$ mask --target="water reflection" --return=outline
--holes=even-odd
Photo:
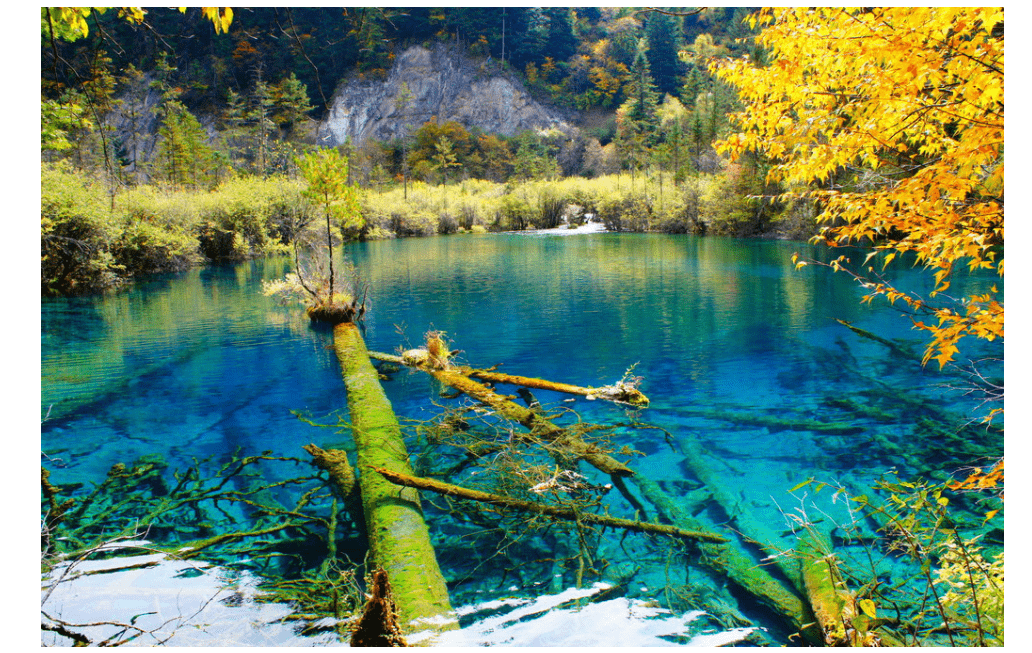
[[[978,400],[946,391],[942,376],[842,327],[837,318],[920,350],[924,336],[892,309],[860,304],[861,291],[849,278],[821,269],[792,270],[792,253],[827,256],[798,243],[665,236],[597,234],[577,237],[467,236],[354,244],[345,248],[371,291],[365,338],[371,350],[389,351],[418,342],[429,328],[447,331],[464,360],[483,367],[502,363],[504,371],[589,386],[613,383],[633,366],[652,402],[650,409],[630,416],[623,407],[579,400],[571,404],[584,420],[601,423],[645,422],[657,430],[619,430],[617,443],[648,454],[629,463],[682,503],[683,509],[723,524],[748,519],[785,544],[789,539],[782,509],[788,488],[811,476],[834,477],[861,491],[888,469],[940,475],[973,459],[1002,453],[1002,434],[987,430],[958,436]],[[280,277],[291,265],[287,257],[157,277],[123,293],[93,298],[42,300],[42,413],[52,412],[42,429],[42,444],[57,483],[97,483],[112,465],[146,454],[161,454],[172,469],[187,467],[195,457],[270,450],[277,455],[298,456],[302,445],[342,437],[295,419],[295,411],[332,423],[344,406],[343,386],[327,332],[312,329],[300,312],[282,309],[260,294],[260,281]],[[384,387],[401,418],[426,418],[442,400],[435,385],[421,373],[400,372]],[[669,563],[660,552],[641,550],[642,576],[661,586]],[[497,578],[477,578],[462,588],[462,603],[479,604],[476,592],[505,593]],[[456,578],[468,553],[441,535],[442,559],[454,559]],[[903,265],[890,272],[898,282],[921,288],[926,276]],[[649,593],[632,587],[619,610],[639,609]],[[537,398],[550,407],[567,398],[541,391]],[[519,587],[522,601],[537,595],[528,589],[546,577]],[[616,496],[610,507],[616,515],[629,510]],[[1003,354],[998,342],[978,352]],[[502,630],[517,633],[516,622]]]

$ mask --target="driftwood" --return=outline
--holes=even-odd
[[[362,337],[354,324],[342,323],[334,327],[334,346],[341,366],[347,392],[347,403],[357,450],[357,465],[362,504],[372,563],[387,571],[392,585],[401,626],[407,634],[427,627],[440,630],[456,628],[458,624],[449,602],[446,584],[437,562],[416,490],[402,491],[371,469],[382,468],[408,474],[412,472],[399,424],[368,357]]]
[[[688,540],[722,543],[728,541],[724,537],[710,532],[688,530],[669,525],[644,522],[619,518],[593,513],[579,512],[572,509],[525,501],[504,496],[466,488],[426,478],[417,477],[382,468],[373,469],[391,482],[402,486],[431,491],[444,495],[481,502],[516,511],[522,511],[586,523],[638,532],[667,535]]]

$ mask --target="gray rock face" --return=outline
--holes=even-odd
[[[534,101],[518,80],[502,72],[499,66],[486,62],[478,63],[466,57],[455,48],[439,45],[430,50],[416,45],[398,55],[386,81],[351,80],[338,87],[326,118],[319,124],[318,139],[320,146],[342,145],[349,136],[356,145],[370,138],[387,141],[408,134],[435,116],[439,122],[456,121],[469,128],[476,127],[486,132],[512,136],[523,131],[553,127],[565,131],[570,128],[561,114]],[[399,107],[398,102],[406,85],[411,97],[406,107]]]

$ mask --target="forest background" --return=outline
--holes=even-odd
[[[361,213],[338,224],[341,240],[574,226],[591,215],[611,230],[809,237],[816,230],[812,205],[780,202],[765,182],[766,164],[748,154],[730,163],[712,145],[729,132],[727,115],[741,106],[733,89],[710,73],[709,63],[722,56],[763,58],[743,8],[644,10],[632,8],[418,8],[237,8],[230,31],[223,33],[199,11],[149,10],[142,25],[113,11],[88,15],[85,34],[59,34],[41,26],[41,144],[43,161],[42,294],[67,294],[113,287],[140,273],[179,269],[204,260],[238,260],[282,250],[307,237],[315,211],[301,194],[297,158],[316,149],[316,127],[341,80],[385,78],[397,54],[408,46],[444,44],[490,67],[485,70],[517,78],[537,100],[570,117],[570,127],[501,135],[435,117],[412,126],[409,137],[340,145],[350,162],[349,181],[360,188]]]

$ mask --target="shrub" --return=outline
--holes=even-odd
[[[151,272],[181,270],[200,260],[197,240],[190,234],[178,228],[168,229],[147,221],[133,219],[129,221],[119,238],[112,244],[111,249],[117,264],[123,268],[126,274],[137,274]]]
[[[563,223],[564,211],[566,204],[564,200],[549,189],[542,193],[539,199],[539,214],[535,222],[535,227],[542,229],[550,229],[555,228]]]
[[[501,202],[499,226],[504,229],[520,231],[532,226],[537,213],[525,198],[510,194],[503,197]]]
[[[109,249],[109,244],[119,235],[118,221],[113,217],[105,191],[84,174],[72,171],[69,166],[43,164],[41,174],[41,291],[43,295],[63,294],[94,291],[110,287],[118,283],[120,270]]]
[[[598,209],[598,216],[609,231],[624,231],[643,232],[649,230],[653,212],[651,203],[646,197],[639,195],[607,199],[601,202]]]

